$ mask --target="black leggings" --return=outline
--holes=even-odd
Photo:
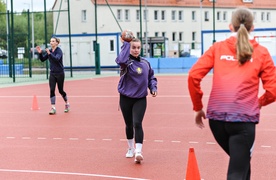
[[[125,128],[126,135],[127,139],[133,139],[133,136],[135,136],[135,143],[143,143],[144,134],[142,126],[142,123],[146,109],[147,103],[146,97],[142,98],[130,98],[123,95],[120,95],[120,106],[124,119],[126,127]]]
[[[251,173],[250,168],[251,154],[252,154],[255,137],[255,129],[256,123],[236,122],[226,122],[213,120],[209,120],[209,125],[214,136],[214,137],[223,150],[230,156],[229,164],[228,167],[227,180],[250,180],[250,175]]]
[[[64,81],[65,77],[64,73],[62,74],[51,74],[50,72],[49,82],[50,92],[51,104],[55,104],[55,92],[56,84],[57,84],[59,92],[62,96],[65,102],[67,102],[67,95],[63,88],[64,88]]]

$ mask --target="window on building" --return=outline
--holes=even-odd
[[[140,19],[140,10],[136,10],[136,20],[139,21]]]
[[[119,9],[117,11],[117,20],[122,20],[122,11],[123,10]]]
[[[136,37],[136,38],[140,38],[140,32],[137,32]]]
[[[154,20],[159,20],[158,14],[159,14],[157,9],[156,11],[155,9],[154,14]]]
[[[172,41],[176,41],[176,32],[172,32]]]
[[[253,12],[254,22],[257,22],[257,12]]]
[[[271,16],[270,12],[267,12],[266,20],[270,22],[271,20]]]
[[[86,22],[87,20],[87,11],[86,10],[82,10],[81,14],[82,12],[81,19],[82,17],[82,22]]]
[[[183,32],[179,32],[179,41],[183,41]]]
[[[125,12],[125,20],[128,21],[130,20],[130,16],[129,18],[130,14],[128,9],[126,9]]]
[[[178,20],[181,21],[183,20],[183,11],[178,11]]]
[[[192,41],[195,41],[196,39],[196,32],[192,32]]]
[[[176,12],[177,11],[173,10],[171,12],[171,20],[174,21],[176,20]]]
[[[264,21],[265,21],[265,13],[263,11],[261,14],[261,20]]]
[[[143,12],[144,14],[143,13],[144,17],[143,15],[145,21],[146,19],[148,22],[148,10],[144,10]]]
[[[209,21],[209,13],[210,12],[206,11],[204,13],[204,19],[205,21]]]
[[[192,21],[196,21],[196,11],[192,11]]]
[[[221,12],[219,10],[217,13],[217,21],[220,21],[221,19]]]
[[[93,50],[95,53],[96,42],[94,39],[93,44]]]
[[[158,37],[159,36],[159,32],[155,32],[155,37]]]
[[[161,13],[161,20],[166,20],[166,15],[165,10],[162,10]]]
[[[166,37],[166,32],[162,32],[162,37]]]
[[[223,13],[223,21],[227,21],[227,12],[225,10]]]
[[[114,45],[114,40],[110,40],[110,51],[114,52],[114,48],[115,50]]]

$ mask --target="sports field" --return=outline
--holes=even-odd
[[[145,138],[143,149],[144,161],[140,164],[135,164],[133,158],[125,158],[127,147],[124,130],[124,124],[119,107],[119,98],[117,90],[118,76],[101,76],[84,79],[65,81],[65,87],[72,110],[68,113],[64,113],[64,103],[57,90],[57,115],[47,115],[50,109],[49,90],[48,83],[33,84],[0,88],[0,158],[0,179],[11,180],[97,180],[125,179],[134,180],[142,179],[161,180],[184,180],[186,175],[187,161],[190,146],[194,148],[201,178],[205,180],[222,180],[226,179],[228,160],[227,156],[216,143],[210,131],[206,120],[204,129],[199,129],[194,125],[192,106],[188,93],[187,84],[187,75],[163,75],[157,74],[158,82],[158,95],[155,99],[148,95],[148,106],[143,123]],[[260,123],[257,127],[256,139],[252,161],[252,180],[276,180],[276,174],[276,103],[262,109]],[[203,81],[202,88],[205,93],[204,100],[206,106],[213,76],[209,75]],[[37,97],[38,110],[31,110],[34,103],[34,96]]]

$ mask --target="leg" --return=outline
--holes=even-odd
[[[132,99],[122,95],[120,95],[120,106],[124,120],[125,124],[125,130],[127,139],[133,139],[134,134],[133,125],[132,113],[133,105]]]
[[[55,76],[51,74],[50,73],[49,82],[50,92],[50,96],[51,104],[54,105],[55,105],[55,99],[56,101],[55,97],[55,93],[56,81],[57,83]]]
[[[65,75],[63,74],[58,74],[60,75],[56,75],[57,80],[57,84],[59,92],[62,96],[65,102],[67,103],[68,99],[67,101],[67,95],[65,91],[64,90],[64,83]]]
[[[146,98],[141,98],[136,101],[133,108],[133,118],[134,122],[135,138],[136,145],[135,156],[135,161],[136,163],[140,163],[143,159],[142,152],[142,148],[144,136],[143,128],[142,127],[142,123],[146,109],[147,103]]]
[[[229,155],[229,135],[226,131],[225,126],[225,122],[214,120],[209,120],[209,125],[213,135],[215,139],[222,149]]]
[[[143,133],[142,123],[146,109],[147,103],[146,98],[141,98],[135,103],[132,110],[133,112],[133,117],[135,133],[135,142],[143,144],[144,132]]]
[[[251,154],[252,154],[255,137],[255,123],[228,123],[230,124],[227,128],[230,134],[229,144],[230,150],[230,158],[228,170],[228,180],[250,180],[250,168]]]

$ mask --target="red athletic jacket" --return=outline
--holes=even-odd
[[[254,50],[251,60],[242,65],[241,66],[236,58],[236,47],[235,49],[236,39],[235,35],[231,37],[223,41],[216,43],[207,50],[198,60],[193,66],[189,72],[188,82],[188,86],[193,105],[193,110],[198,111],[203,108],[202,99],[203,93],[201,89],[200,83],[204,76],[213,68],[213,81],[212,88],[207,108],[207,118],[217,120],[233,122],[252,122],[259,123],[260,110],[259,105],[264,106],[274,102],[276,98],[276,75],[275,66],[271,57],[267,49],[259,44],[254,39],[250,40]],[[260,78],[261,80],[265,91],[262,96],[258,98],[259,86]]]

